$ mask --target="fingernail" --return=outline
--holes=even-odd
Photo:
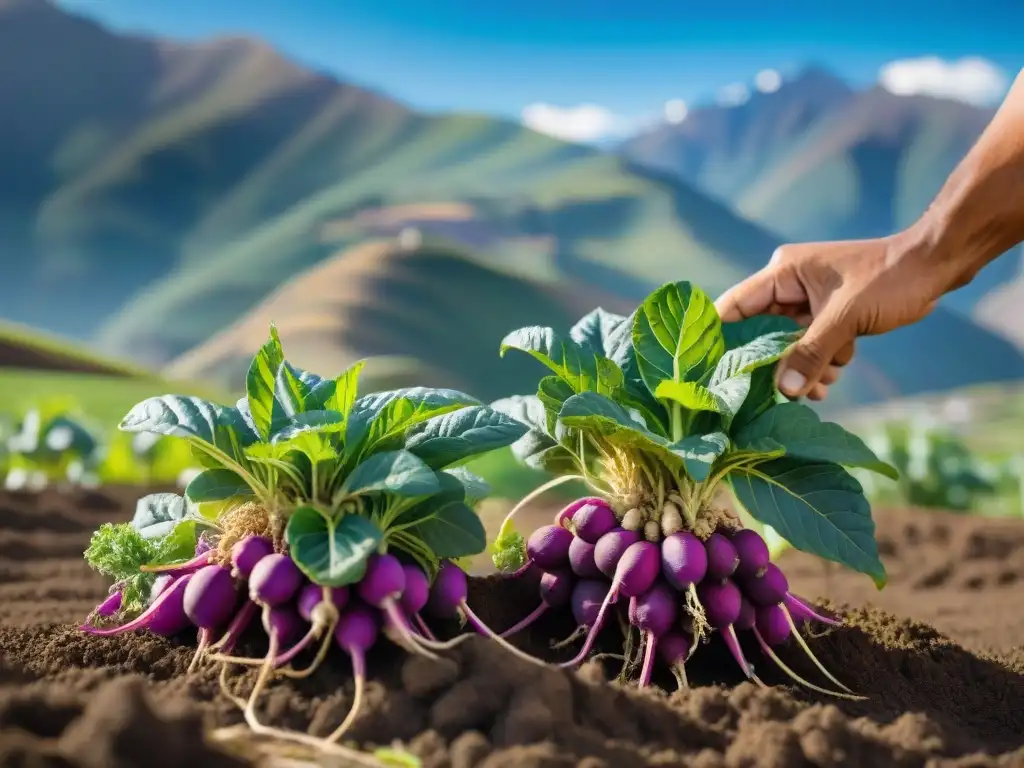
[[[804,387],[806,383],[806,377],[798,371],[791,369],[786,369],[780,378],[779,386],[782,391],[788,395],[797,395]]]

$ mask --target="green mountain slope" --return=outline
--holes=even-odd
[[[666,125],[628,141],[621,151],[643,166],[669,172],[733,206],[739,213],[794,241],[859,238],[885,235],[909,225],[920,215],[992,117],[993,111],[950,100],[894,95],[879,87],[858,93],[823,70],[811,68],[770,94],[756,94],[743,106],[697,108],[679,126]],[[1018,260],[1008,254],[987,268],[972,285],[946,298],[946,305],[970,315],[983,297],[1018,275]],[[1024,331],[1024,323],[1006,317],[998,327],[1012,337]]]
[[[544,137],[513,123],[477,115],[421,115],[385,97],[298,66],[258,42],[234,39],[187,45],[112,34],[92,22],[63,13],[44,0],[7,0],[0,11],[0,258],[7,279],[0,281],[0,305],[4,316],[97,344],[104,351],[151,366],[202,358],[204,344],[236,324],[289,281],[369,240],[398,237],[406,230],[443,238],[476,264],[471,278],[447,281],[443,272],[417,271],[416,281],[433,295],[441,330],[428,334],[426,324],[407,327],[400,350],[385,342],[403,302],[421,300],[401,289],[406,261],[382,258],[358,271],[373,303],[353,326],[367,341],[345,345],[345,354],[413,355],[438,376],[462,377],[447,353],[468,322],[451,310],[472,296],[492,329],[511,328],[533,313],[542,319],[578,300],[579,316],[605,296],[632,304],[656,283],[689,278],[711,292],[718,292],[763,264],[780,240],[687,183],[614,155]],[[896,361],[852,396],[859,401],[883,396],[889,388],[904,392],[1019,376],[1021,358],[989,332],[942,311],[917,330],[928,338],[894,335],[866,343],[880,361]],[[977,367],[932,371],[930,359],[962,349],[985,352]],[[524,288],[515,303],[495,299],[511,276]],[[331,308],[342,318],[356,314],[360,298],[350,294]],[[389,373],[394,381],[411,374],[400,364]]]

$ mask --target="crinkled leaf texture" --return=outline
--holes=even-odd
[[[353,403],[346,422],[345,434],[346,452],[350,455],[364,455],[381,447],[399,447],[410,429],[430,419],[459,409],[482,404],[479,400],[457,390],[414,387],[374,393],[357,398]]]
[[[861,439],[838,424],[822,421],[812,408],[799,403],[789,402],[771,407],[751,423],[738,431],[734,437],[738,449],[768,453],[782,448],[786,456],[810,462],[829,462],[849,467],[868,469],[895,480],[900,476],[894,467],[878,458]]]
[[[328,519],[311,507],[298,507],[289,518],[285,534],[291,556],[295,563],[312,582],[323,586],[338,587],[356,583],[365,576],[367,559],[378,548],[383,534],[369,519],[357,514],[344,515],[339,518]]]
[[[674,442],[649,430],[622,407],[607,397],[594,393],[582,393],[566,401],[559,416],[560,421],[572,427],[601,434],[609,442],[623,447],[644,450],[656,454],[672,468],[684,467],[688,474],[698,483],[708,478],[712,464],[729,448],[728,436],[720,432],[703,435],[692,435]]]
[[[134,406],[121,422],[120,429],[126,432],[147,432],[174,437],[179,437],[215,446],[231,456],[236,444],[243,447],[257,441],[259,436],[249,419],[238,409],[209,402],[200,398],[174,395],[165,395],[146,399]]]
[[[513,444],[527,432],[527,426],[505,414],[486,406],[480,405],[465,408],[433,418],[414,428],[405,443],[406,450],[422,459],[430,468],[439,469],[465,460],[477,455]]]
[[[720,320],[710,296],[687,282],[676,282],[661,287],[647,297],[634,317],[632,337],[640,375],[649,390],[654,393],[661,382],[666,380],[700,382],[707,379],[714,370],[725,349]]]
[[[572,472],[576,470],[576,461],[571,451],[561,444],[549,431],[548,414],[544,404],[537,395],[522,396],[518,395],[494,401],[490,408],[507,415],[525,425],[529,429],[511,447],[514,455],[521,463],[533,469],[560,474]]]
[[[384,492],[395,496],[412,497],[423,497],[438,493],[441,489],[436,473],[418,457],[408,451],[400,450],[373,454],[357,465],[344,481],[340,490],[341,494],[349,496],[378,492]]]
[[[622,371],[604,355],[602,349],[561,336],[549,327],[531,326],[513,331],[502,340],[500,350],[502,357],[510,349],[515,349],[529,354],[549,368],[572,387],[575,392],[594,391],[609,393],[622,385]]]
[[[137,501],[135,513],[132,522],[132,527],[144,538],[149,540],[162,538],[172,532],[177,524],[188,517],[191,510],[187,499],[174,493],[155,493],[141,498]]]
[[[879,557],[870,506],[858,481],[837,463],[805,463],[788,456],[734,471],[729,476],[736,496],[751,516],[774,529],[797,549],[834,561],[871,576],[880,590],[885,584],[886,574]]]

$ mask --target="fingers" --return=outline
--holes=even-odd
[[[768,311],[774,301],[774,283],[773,268],[769,265],[725,292],[714,303],[722,322],[736,322]]]
[[[855,333],[850,328],[838,302],[832,301],[810,325],[801,339],[795,343],[780,363],[778,371],[778,387],[785,395],[792,398],[804,396],[817,400],[827,396],[827,386],[838,378],[838,368],[852,360]]]

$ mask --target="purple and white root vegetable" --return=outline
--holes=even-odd
[[[763,686],[740,646],[739,633],[752,633],[770,660],[797,683],[838,697],[857,698],[817,660],[798,630],[797,622],[816,622],[834,626],[842,625],[789,592],[788,579],[771,559],[764,539],[754,530],[721,528],[701,537],[679,525],[662,525],[664,537],[647,536],[641,527],[616,516],[609,504],[591,496],[569,504],[556,517],[556,525],[539,528],[528,538],[527,553],[530,564],[544,571],[541,581],[541,605],[501,635],[506,638],[527,627],[552,608],[569,605],[579,628],[573,635],[552,647],[566,646],[582,634],[586,636],[579,653],[560,667],[576,667],[590,655],[601,629],[616,610],[629,627],[639,629],[643,651],[638,682],[642,687],[650,682],[656,660],[666,663],[682,687],[686,685],[685,665],[698,646],[717,631],[745,677]],[[817,668],[844,693],[815,686],[797,675],[778,658],[775,648],[794,640]],[[446,602],[447,616],[459,612],[457,601]],[[630,598],[625,612],[616,607],[620,595]],[[665,504],[678,507],[680,499]]]

